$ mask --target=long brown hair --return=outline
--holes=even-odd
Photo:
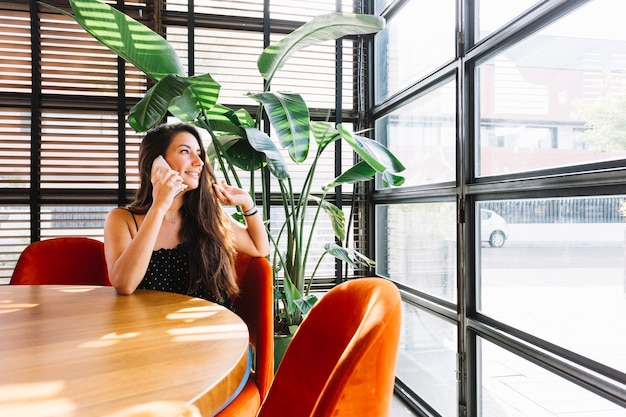
[[[181,213],[183,220],[179,237],[189,253],[189,272],[191,280],[189,293],[194,292],[202,282],[221,302],[224,293],[229,296],[238,293],[235,268],[235,246],[228,220],[212,187],[212,183],[217,181],[214,172],[208,161],[200,136],[196,128],[189,124],[179,123],[161,125],[153,129],[146,134],[140,146],[138,163],[139,167],[140,185],[134,201],[128,208],[135,213],[145,214],[153,203],[151,175],[152,162],[158,155],[164,155],[174,137],[182,132],[188,132],[196,138],[200,146],[201,152],[200,157],[204,162],[198,188],[185,192]]]

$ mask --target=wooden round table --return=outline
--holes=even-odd
[[[0,416],[41,417],[45,416],[100,417],[134,405],[152,401],[181,400],[197,405],[204,416],[211,416],[231,397],[248,372],[248,333],[245,323],[235,314],[223,307],[201,299],[165,292],[139,290],[128,296],[117,295],[113,287],[2,285],[0,289]]]

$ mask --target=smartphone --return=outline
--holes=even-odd
[[[158,167],[162,167],[168,169],[166,170],[171,170],[171,168],[166,161],[162,155],[159,155],[153,162],[151,171],[151,175],[154,175],[155,171]]]

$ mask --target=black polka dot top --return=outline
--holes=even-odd
[[[153,251],[146,274],[140,283],[137,288],[170,292],[201,298],[217,303],[221,304],[233,311],[233,307],[229,297],[224,296],[224,302],[219,302],[213,293],[202,284],[199,287],[195,292],[188,294],[190,286],[190,282],[188,262],[188,252],[183,244],[179,244],[176,248],[170,249],[165,248]]]

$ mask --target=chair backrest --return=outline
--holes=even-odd
[[[398,289],[392,282],[381,278],[362,278],[349,281],[338,285],[325,294],[311,310],[297,331],[287,349],[276,373],[275,379],[265,400],[257,417],[298,416],[321,417],[388,416],[390,411],[400,331],[401,303]]]
[[[254,377],[260,394],[261,402],[265,397],[274,377],[274,327],[273,304],[273,285],[272,266],[266,258],[237,254],[236,268],[240,293],[233,300],[235,310],[248,326],[250,337],[250,343],[254,349]]]
[[[41,285],[50,284],[67,285],[110,285],[104,253],[104,246],[102,242],[94,239],[83,237],[61,237],[35,242],[27,246],[19,257],[10,280],[10,284],[18,284]]]

